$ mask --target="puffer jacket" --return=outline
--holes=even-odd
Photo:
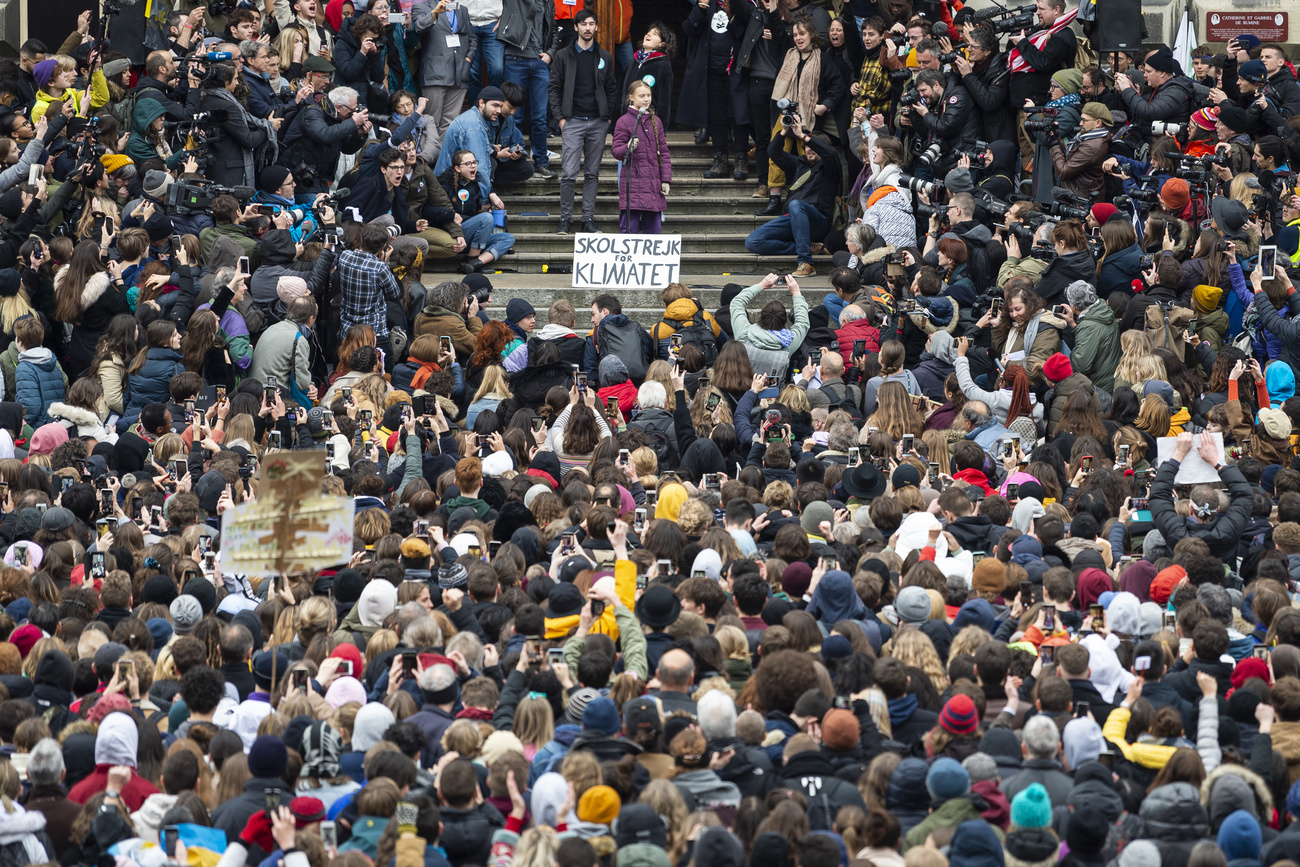
[[[362,93],[362,105],[370,83],[382,85],[386,79],[385,63],[386,41],[382,36],[376,40],[377,50],[369,54],[362,53],[359,42],[351,31],[357,18],[351,18],[344,21],[335,40],[332,62],[336,70],[335,84],[352,87]]]
[[[1034,286],[1035,290],[1048,306],[1059,303],[1064,303],[1064,292],[1067,286],[1077,280],[1081,280],[1091,283],[1096,280],[1095,263],[1089,251],[1086,249],[1066,254],[1052,261]]]
[[[1186,782],[1176,782],[1155,788],[1142,802],[1139,814],[1143,828],[1143,837],[1154,842],[1160,851],[1162,867],[1186,867],[1192,848],[1207,835],[1209,828],[1208,813],[1201,803],[1198,789]]]
[[[611,151],[615,159],[622,161],[629,158],[629,144],[634,137],[639,143],[630,153],[629,164],[625,165],[619,176],[619,196],[620,208],[659,212],[668,206],[660,185],[672,183],[671,159],[663,125],[656,115],[640,115],[631,106],[617,121],[614,128]]]
[[[470,864],[487,864],[489,859],[493,832],[505,827],[505,821],[498,810],[490,804],[483,803],[468,809],[453,809],[445,806],[441,809],[440,816],[443,826],[439,841],[452,867],[463,867]]]
[[[281,276],[299,276],[305,279],[308,275],[293,267],[297,253],[294,237],[289,230],[273,230],[266,233],[261,244],[262,262],[249,280],[248,294],[254,304],[269,317],[273,315],[278,296],[278,281]]]
[[[921,823],[929,813],[930,799],[926,786],[928,767],[926,762],[918,758],[905,758],[898,765],[890,778],[885,797],[886,809],[899,820],[902,835],[906,836],[909,831]]]
[[[1120,94],[1130,123],[1140,128],[1149,128],[1152,121],[1166,121],[1186,124],[1192,110],[1191,106],[1198,103],[1194,100],[1193,83],[1184,76],[1178,75],[1149,93],[1139,93],[1136,88],[1123,90]]]
[[[1128,296],[1133,296],[1132,280],[1140,275],[1140,259],[1144,253],[1137,243],[1107,256],[1096,278],[1097,296],[1104,300],[1115,292],[1121,292]]]
[[[126,410],[126,415],[138,417],[144,406],[151,403],[168,403],[170,399],[169,385],[172,377],[184,371],[183,358],[179,352],[168,347],[152,347],[147,350],[145,362],[140,370],[131,376],[131,388]]]
[[[52,352],[43,346],[21,351],[15,372],[17,401],[23,405],[28,423],[36,428],[50,421],[49,408],[52,403],[62,401],[66,392],[67,380]]]
[[[1084,375],[1097,387],[1109,393],[1114,390],[1114,372],[1121,359],[1118,323],[1110,306],[1103,300],[1099,300],[1084,311],[1077,319],[1074,331],[1074,340],[1071,362],[1076,373]]]

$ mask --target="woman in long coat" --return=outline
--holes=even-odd
[[[615,158],[625,162],[619,181],[620,233],[657,234],[661,231],[662,212],[667,208],[666,196],[672,179],[671,161],[663,123],[650,111],[651,89],[644,81],[637,80],[630,87],[627,110],[615,125],[611,151]]]

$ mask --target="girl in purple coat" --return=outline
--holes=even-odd
[[[663,125],[651,108],[652,90],[644,81],[636,81],[629,87],[627,112],[615,123],[612,147],[613,156],[624,163],[619,180],[620,233],[657,234],[661,233],[661,221],[671,183],[671,161]]]

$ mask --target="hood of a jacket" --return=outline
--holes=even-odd
[[[934,331],[930,338],[929,343],[930,347],[927,351],[933,359],[949,365],[954,365],[957,354],[956,345],[950,333],[944,330]]]
[[[990,228],[982,223],[973,220],[953,225],[953,231],[964,240],[982,246],[988,243],[992,238],[992,232]]]
[[[166,111],[158,101],[149,97],[141,96],[136,102],[132,115],[132,124],[134,128],[132,132],[136,135],[143,135],[157,118],[165,115]]]
[[[1060,846],[1060,839],[1048,828],[1024,828],[1014,827],[1006,836],[1004,845],[1006,852],[1020,862],[1033,863],[1045,861],[1055,856]]]
[[[39,346],[34,348],[23,351],[19,353],[19,361],[29,363],[48,371],[54,370],[56,366],[56,360],[52,352],[47,347]]]
[[[571,328],[562,325],[551,323],[547,324],[535,330],[533,334],[533,338],[543,340],[555,340],[567,338],[578,337],[577,333]]]
[[[918,758],[905,758],[900,762],[891,776],[886,792],[886,806],[891,811],[901,810],[916,811],[928,811],[930,799],[925,783],[929,768],[925,761]]]
[[[1201,803],[1198,790],[1189,783],[1176,782],[1161,786],[1150,792],[1142,802],[1139,814],[1144,826],[1144,835],[1155,839],[1166,840],[1197,840],[1207,835],[1209,827],[1208,813]]]
[[[1104,300],[1100,300],[1087,308],[1079,318],[1078,323],[1088,322],[1107,327],[1114,327],[1117,321],[1111,308]]]
[[[38,661],[33,680],[36,685],[52,686],[67,694],[65,703],[71,700],[75,673],[73,664],[68,656],[59,650],[52,650],[46,652]]]
[[[951,841],[949,853],[949,863],[963,867],[1001,867],[1005,863],[1002,843],[988,822],[980,820],[962,822],[956,829]]]
[[[1295,394],[1295,374],[1287,362],[1279,360],[1269,364],[1265,372],[1265,383],[1268,389],[1271,405],[1279,406]]]
[[[703,307],[692,298],[679,298],[669,303],[665,310],[663,318],[673,322],[683,322],[698,317],[703,321],[710,321],[704,319]]]
[[[277,230],[267,232],[261,243],[262,266],[288,266],[294,262],[296,255],[296,246],[292,235],[289,230]]]
[[[1271,815],[1273,804],[1272,792],[1262,778],[1244,766],[1232,764],[1221,764],[1207,776],[1201,787],[1201,800],[1207,807],[1211,821],[1222,818],[1236,809],[1248,809],[1257,816],[1267,817]],[[1237,796],[1237,787],[1222,785],[1221,781],[1226,777],[1234,777],[1246,783],[1253,798],[1253,803],[1247,804]]]

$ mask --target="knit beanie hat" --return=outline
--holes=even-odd
[[[946,756],[938,759],[930,768],[926,777],[927,790],[934,801],[945,801],[964,796],[970,791],[971,781],[968,772],[954,759]]]
[[[1043,828],[1050,826],[1052,814],[1052,805],[1047,791],[1041,783],[1032,783],[1013,797],[1011,804],[1011,820],[1014,825],[1026,828]]]
[[[980,719],[972,699],[964,694],[958,694],[950,698],[941,711],[939,721],[942,728],[953,735],[962,736],[972,735],[978,730]]]
[[[860,741],[861,729],[857,716],[851,710],[836,708],[826,714],[821,723],[823,744],[829,749],[839,751],[845,751],[853,748]]]
[[[1196,312],[1203,315],[1214,312],[1218,307],[1224,291],[1220,287],[1207,285],[1199,285],[1193,288],[1192,296]]]
[[[627,381],[630,377],[628,370],[622,359],[615,355],[608,355],[600,361],[598,370],[599,374],[599,387],[606,387]]]
[[[1082,71],[1072,67],[1060,70],[1052,74],[1051,80],[1063,89],[1066,94],[1076,94],[1082,85]]]
[[[1109,824],[1105,816],[1096,807],[1086,806],[1074,811],[1070,816],[1066,836],[1071,853],[1088,854],[1098,853],[1105,845],[1108,836]]]
[[[577,814],[580,821],[609,825],[618,816],[621,805],[621,800],[618,794],[612,787],[600,785],[587,789],[580,798],[577,807]]]

